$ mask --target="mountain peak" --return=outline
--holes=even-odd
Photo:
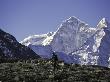
[[[72,20],[77,19],[78,21],[78,18],[74,16],[72,16],[68,18],[68,20]]]
[[[76,17],[74,16],[69,17],[68,19],[64,20],[60,26],[61,27],[70,27],[68,28],[73,27],[79,27],[77,26],[82,23],[86,24],[84,22],[80,20]]]
[[[97,27],[102,28],[108,27],[108,22],[106,18],[102,18],[102,20],[98,23]]]
[[[65,21],[71,23],[72,22],[76,23],[77,21],[77,23],[82,21],[80,20],[76,17],[74,16],[72,16],[70,17]]]

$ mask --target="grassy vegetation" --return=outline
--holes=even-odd
[[[5,62],[6,63],[1,63],[0,66],[0,81],[3,82],[110,82],[110,69],[108,68],[97,66],[89,66],[74,64],[69,65],[64,63],[60,61],[56,61],[55,63],[55,61],[51,59],[51,60],[36,59],[34,60],[21,60],[14,62],[14,61],[9,63]]]

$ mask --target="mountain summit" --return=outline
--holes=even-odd
[[[36,35],[30,36],[21,42],[22,44],[27,45],[33,50],[37,53],[44,57],[48,57],[50,58],[53,51],[58,55],[59,59],[66,61],[68,63],[74,63],[83,64],[88,65],[86,64],[95,65],[99,65],[108,67],[109,65],[108,61],[110,60],[109,56],[110,52],[110,45],[109,47],[110,42],[108,41],[110,41],[109,36],[110,38],[110,29],[109,31],[110,26],[109,22],[104,18],[100,21],[96,27],[90,27],[89,25],[84,22],[73,16],[64,21],[62,23],[59,27],[57,31],[50,34]],[[46,52],[47,56],[45,54]],[[106,48],[106,53],[105,51]]]
[[[102,18],[102,20],[98,23],[97,27],[103,28],[104,27],[108,27],[108,22],[106,18]]]

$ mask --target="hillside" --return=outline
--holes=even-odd
[[[110,80],[110,69],[105,67],[95,66],[81,65],[83,66],[76,64],[66,64],[60,61],[55,61],[54,59],[46,60],[40,59],[36,59],[38,60],[20,60],[16,62],[12,61],[14,62],[9,63],[9,60],[6,64],[6,61],[5,63],[1,63],[0,66],[0,81],[3,82],[109,82]]]
[[[28,47],[25,46],[19,43],[14,36],[6,32],[1,29],[0,30],[0,58],[5,58],[20,59],[28,59],[35,58],[39,58],[39,56]]]

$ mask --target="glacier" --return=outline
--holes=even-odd
[[[98,65],[108,67],[110,66],[110,46],[109,47],[110,41],[110,23],[104,18],[100,21],[96,27],[92,27],[90,26],[86,23],[78,19],[77,17],[73,16],[62,22],[62,23],[57,30],[58,31],[52,32],[48,32],[50,33],[40,35],[36,35],[30,36],[26,38],[22,41],[19,43],[23,43],[22,44],[30,47],[34,52],[38,54],[43,58],[50,58],[52,57],[52,53],[55,52],[60,60],[61,60],[67,63],[75,63],[83,65]]]

